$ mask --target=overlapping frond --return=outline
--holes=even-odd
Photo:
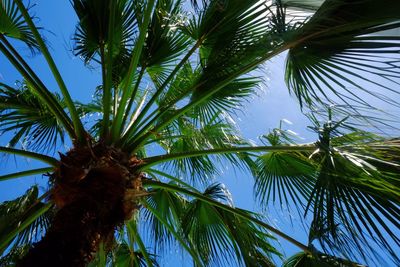
[[[255,96],[257,92],[258,87],[261,83],[261,79],[254,77],[244,77],[242,78],[238,78],[234,80],[225,86],[210,98],[196,106],[191,113],[195,115],[200,121],[210,121],[216,114],[231,113],[238,112],[244,106],[245,100],[249,100],[251,96]],[[198,92],[195,91],[193,95],[192,94],[192,99],[196,99]]]
[[[207,266],[214,265],[222,265],[236,262],[244,266],[273,266],[271,258],[272,254],[280,255],[269,242],[273,238],[269,233],[250,219],[253,215],[248,212],[243,210],[239,211],[248,214],[249,218],[241,217],[234,213],[228,210],[211,204],[216,201],[222,205],[232,205],[230,195],[224,186],[220,184],[213,184],[205,189],[205,191],[201,193],[190,187],[173,185],[172,188],[181,188],[193,193],[202,195],[202,199],[190,198],[184,201],[184,205],[180,204],[178,210],[175,204],[166,208],[167,213],[163,217],[157,209],[157,220],[165,225],[169,225],[168,231],[175,229],[174,237],[179,236],[187,246],[188,252],[200,257],[202,264]],[[178,195],[168,186],[164,192],[164,196]],[[168,206],[174,198],[166,197],[163,205]],[[172,192],[166,195],[167,190]],[[203,201],[209,198],[209,202]],[[163,188],[161,183],[159,189]],[[182,192],[176,191],[180,195]]]
[[[30,84],[26,82],[22,82],[18,84],[18,88],[13,88],[4,84],[0,84],[0,129],[3,133],[10,132],[14,134],[8,144],[11,148],[17,145],[30,149],[39,150],[47,150],[56,148],[58,142],[64,143],[64,134],[65,130],[51,111],[37,96],[31,88]],[[63,107],[62,99],[55,94],[55,98]]]
[[[310,199],[309,204],[313,212],[313,231],[326,234],[334,241],[343,252],[349,254],[350,250],[346,247],[350,243],[345,239],[341,239],[341,231],[345,231],[353,244],[353,251],[357,251],[367,261],[371,259],[366,258],[364,252],[374,250],[368,245],[371,239],[391,255],[392,262],[399,262],[396,251],[400,244],[395,229],[400,229],[399,221],[400,207],[398,189],[399,179],[397,170],[398,162],[394,160],[389,151],[392,150],[392,155],[396,155],[398,149],[395,145],[386,147],[388,153],[382,153],[370,146],[371,142],[385,147],[385,140],[361,131],[348,134],[340,134],[339,123],[334,126],[328,123],[319,129],[320,133],[319,143],[321,152],[312,156],[313,160],[318,162],[319,166],[317,181]],[[319,239],[323,244],[326,236]]]
[[[254,1],[216,1],[210,3],[205,10],[199,17],[198,25],[194,33],[196,38],[201,38],[205,36],[204,44],[200,47],[199,54],[199,58],[203,71],[192,96],[192,101],[197,101],[216,87],[221,86],[221,82],[225,85],[235,80],[229,77],[232,75],[236,78],[250,70],[245,71],[247,65],[268,53],[271,47],[277,47],[276,41],[269,31],[269,21],[267,16],[271,11],[265,4]],[[225,97],[229,97],[228,91],[233,92],[232,88],[227,88],[225,92]],[[224,96],[224,93],[213,95],[219,99]],[[244,89],[249,88],[243,85]],[[219,92],[224,92],[222,88]]]
[[[192,87],[197,80],[201,72],[200,68],[196,67],[192,67],[191,63],[185,63],[179,72],[175,75],[174,79],[171,83],[167,90],[162,94],[158,100],[158,104],[161,110],[162,109],[172,104],[176,103],[183,98],[189,94]]]
[[[308,152],[284,151],[277,151],[264,154],[258,156],[252,169],[255,179],[254,189],[256,197],[262,206],[267,207],[270,202],[279,200],[281,207],[284,205],[289,208],[291,204],[295,204],[299,211],[304,212],[305,203],[309,198],[315,183],[315,166],[308,158],[312,151]],[[267,143],[273,146],[290,145],[296,145],[295,135],[289,130],[282,129],[282,121],[280,127],[272,130],[269,134],[259,137],[263,143]]]
[[[12,0],[2,0],[0,3],[0,37],[4,36],[17,39],[24,42],[26,44],[31,48],[34,49],[38,48],[38,45],[34,37],[22,15],[18,9],[17,4]]]
[[[211,149],[220,149],[238,146],[248,144],[245,140],[237,136],[237,129],[226,121],[217,117],[212,118],[207,124],[199,125],[193,122],[197,120],[189,117],[182,117],[160,134],[159,139],[160,144],[168,154],[181,153],[189,153],[195,151],[199,151]],[[165,167],[169,172],[174,173],[178,176],[195,183],[202,182],[208,183],[213,177],[222,171],[218,166],[217,162],[230,162],[235,167],[246,167],[245,159],[249,156],[245,152],[235,154],[229,153],[218,155],[200,155],[197,157],[188,157],[174,160],[166,163]],[[165,135],[165,139],[161,138]]]
[[[349,259],[361,261],[382,262],[373,244],[377,244],[390,255],[393,262],[399,262],[395,252],[399,246],[399,240],[395,232],[400,228],[398,215],[400,210],[398,188],[399,183],[398,170],[398,153],[399,149],[396,139],[390,140],[362,130],[358,130],[344,119],[336,121],[329,114],[329,121],[321,125],[315,117],[313,121],[316,125],[310,128],[315,130],[319,136],[319,140],[315,143],[317,149],[313,152],[274,152],[262,155],[257,161],[255,188],[256,196],[263,201],[263,205],[268,205],[268,201],[277,199],[290,207],[294,205],[300,212],[313,215],[313,221],[310,227],[310,244],[315,241],[319,243],[324,252],[334,254],[339,253]],[[289,139],[280,131],[278,135],[273,132],[266,137],[271,144],[277,145],[294,141]]]
[[[24,195],[14,200],[4,202],[0,204],[0,250],[1,255],[8,247],[12,246],[16,248],[19,246],[28,245],[40,239],[44,233],[50,222],[51,214],[51,210],[47,211],[46,205],[38,200],[38,189],[35,185],[27,191]]]
[[[97,1],[85,0],[74,0],[72,3],[79,20],[74,38],[75,46],[74,50],[76,54],[80,56],[87,62],[100,55],[102,49],[112,49],[114,56],[120,55],[132,49],[135,36],[135,32],[137,29],[137,19],[135,15],[136,4],[126,0],[116,1],[116,5],[113,14],[111,14],[110,5],[110,1],[106,0]],[[114,17],[114,24],[110,25],[109,21],[111,17]],[[113,36],[109,36],[110,31]],[[112,40],[112,44],[109,44],[110,40]],[[109,31],[110,26],[113,30]]]
[[[267,240],[272,237],[250,221],[246,220],[219,208],[195,199],[190,202],[182,221],[183,230],[188,239],[193,243],[194,249],[199,251],[200,256],[207,265],[232,263],[232,259],[242,265],[247,266],[273,266],[271,259],[271,253],[276,254],[275,250]],[[218,184],[214,184],[204,191],[203,195],[211,199],[224,202],[230,201],[229,196],[226,195],[226,190]]]
[[[143,255],[140,251],[133,251],[131,247],[125,242],[122,242],[117,244],[116,248],[112,251],[112,258],[109,263],[113,266],[117,267],[132,266],[137,266],[144,267],[148,266],[146,261]],[[152,254],[151,257],[152,265],[155,267],[161,266],[157,263],[156,257],[157,256]]]
[[[182,33],[179,29],[184,22],[182,7],[182,1],[163,0],[159,0],[155,8],[154,15],[148,29],[148,33],[142,54],[141,63],[142,68],[146,68],[149,75],[157,86],[161,85],[165,79],[171,72],[174,66],[174,62],[179,59],[182,53],[186,51],[190,42],[187,36]]]
[[[221,109],[222,105],[235,98],[235,104],[225,109],[230,110],[241,101],[236,101],[249,95],[251,87],[256,84],[256,79],[238,78],[255,68],[273,54],[280,44],[281,36],[274,33],[269,26],[269,20],[266,16],[271,12],[269,7],[257,1],[215,1],[208,5],[181,30],[193,38],[196,43],[182,60],[189,60],[194,61],[194,66],[201,63],[201,71],[199,75],[195,74],[195,81],[191,83],[191,87],[174,97],[174,101],[154,112],[147,117],[145,127],[141,128],[136,137],[132,137],[126,144],[128,148],[136,146],[146,140],[151,134],[151,129],[149,133],[141,132],[153,128],[156,132],[167,126],[175,119],[187,113],[193,112],[193,108],[209,101],[214,100],[213,106]],[[173,73],[185,65],[185,61],[180,61]],[[152,103],[151,100],[146,106],[145,111],[149,110]],[[162,95],[161,90],[155,96]],[[167,84],[163,84],[162,89],[166,88]],[[143,114],[138,120],[143,120]]]
[[[312,17],[299,28],[293,38],[288,40],[290,47],[287,58],[286,67],[286,81],[288,85],[302,104],[312,105],[316,102],[356,104],[366,106],[371,106],[362,96],[374,97],[390,104],[397,105],[393,97],[399,94],[397,88],[400,82],[399,63],[399,36],[393,30],[399,27],[400,16],[397,11],[400,7],[397,1],[386,1],[380,2],[368,0],[357,1],[335,0],[326,0]]]
[[[291,152],[273,152],[262,155],[256,161],[255,173],[256,177],[255,182],[255,193],[261,204],[261,205],[266,206],[271,202],[268,201],[279,201],[280,205],[289,206],[294,203],[298,206],[303,208],[303,212],[306,205],[305,201],[310,198],[312,190],[316,182],[315,173],[315,166],[309,162],[307,156],[301,153]]]
[[[161,189],[152,189],[149,196],[145,200],[146,206],[150,206],[157,211],[157,215],[163,218],[162,222],[148,209],[143,209],[142,212],[144,221],[149,222],[144,227],[145,231],[149,233],[149,237],[153,240],[157,251],[166,251],[172,244],[174,237],[170,230],[166,227],[165,223],[168,223],[175,231],[179,232],[180,223],[180,219],[187,205],[187,200],[179,194]]]
[[[361,265],[348,260],[332,256],[319,253],[315,255],[312,255],[302,252],[294,255],[285,261],[282,267],[329,267],[333,266],[344,267],[362,267],[365,265]]]

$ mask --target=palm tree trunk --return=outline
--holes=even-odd
[[[101,242],[110,243],[113,239],[115,228],[122,224],[126,219],[130,218],[133,212],[137,210],[136,197],[141,190],[141,174],[136,172],[132,160],[127,160],[126,155],[111,148],[109,149],[95,147],[95,149],[75,149],[68,152],[66,156],[61,156],[60,166],[52,176],[54,181],[52,192],[52,199],[59,208],[50,227],[41,241],[35,244],[25,257],[17,265],[18,267],[45,266],[66,266],[82,267],[87,265],[95,256]]]

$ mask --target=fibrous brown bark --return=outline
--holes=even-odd
[[[77,267],[86,266],[94,257],[100,242],[108,242],[113,239],[114,231],[116,227],[122,224],[124,220],[129,219],[137,208],[136,198],[142,193],[141,182],[141,174],[135,168],[139,162],[136,158],[129,158],[127,154],[107,146],[99,144],[93,147],[77,148],[71,150],[65,155],[61,155],[60,165],[52,175],[53,188],[51,197],[58,209],[53,221],[44,238],[33,247],[28,253],[17,265],[18,267],[45,266],[72,266]]]

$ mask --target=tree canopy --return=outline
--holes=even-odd
[[[41,174],[48,176],[48,187],[41,196],[35,185],[19,198],[0,203],[0,264],[7,266],[142,266],[157,266],[164,253],[177,246],[191,258],[195,266],[275,266],[279,257],[285,266],[350,266],[390,264],[399,265],[400,193],[398,129],[393,126],[389,135],[378,130],[393,123],[373,103],[376,99],[397,108],[396,96],[400,93],[400,36],[393,31],[400,27],[400,2],[389,0],[262,1],[258,0],[208,0],[187,2],[180,0],[70,0],[76,16],[72,53],[84,61],[87,67],[100,69],[101,83],[95,88],[87,88],[94,96],[90,103],[73,99],[45,38],[47,33],[35,16],[34,7],[20,0],[0,0],[0,53],[22,77],[21,81],[0,83],[0,129],[8,145],[0,147],[1,153],[30,158],[43,163],[43,167],[1,174],[0,181]],[[244,138],[234,123],[235,115],[266,81],[263,64],[281,54],[286,54],[285,83],[307,117],[317,138],[314,142],[302,143],[281,126],[260,137],[257,144]],[[254,198],[264,208],[273,203],[282,208],[293,207],[303,217],[309,240],[297,240],[268,223],[269,213],[258,213],[236,207],[229,192],[219,180],[221,166],[228,165],[254,175]],[[49,72],[55,79],[58,88],[50,88],[31,65],[30,60],[15,44],[24,43],[36,56],[44,58]],[[281,239],[289,241],[303,251],[287,258],[275,242]],[[385,253],[384,257],[376,250],[377,246]]]

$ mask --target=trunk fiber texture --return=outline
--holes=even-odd
[[[66,267],[83,267],[93,260],[101,242],[112,244],[115,229],[132,216],[133,212],[138,209],[136,198],[142,193],[141,180],[141,174],[134,170],[139,161],[134,158],[130,158],[122,152],[100,145],[90,148],[73,149],[65,155],[61,155],[60,167],[52,174],[53,187],[51,199],[55,204],[58,210],[50,226],[42,240],[35,244],[25,257],[18,263],[17,267],[49,266]]]

